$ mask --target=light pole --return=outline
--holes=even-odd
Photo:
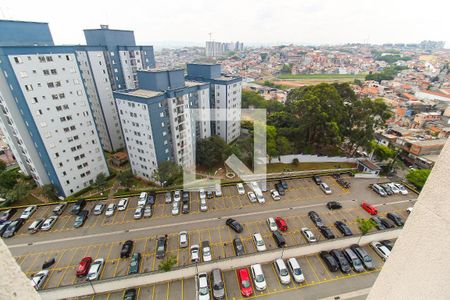
[[[89,280],[90,285],[93,291],[94,296],[96,293],[96,292],[92,283],[92,280]]]

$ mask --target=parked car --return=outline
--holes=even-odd
[[[404,224],[404,222],[402,218],[397,213],[391,212],[389,213],[387,213],[387,217],[395,223],[395,225],[399,226],[403,226]]]
[[[206,201],[206,198],[201,198],[200,201],[200,211],[202,212],[206,212],[208,209]]]
[[[179,209],[180,203],[179,201],[175,201],[172,203],[172,207],[171,214],[174,216],[179,214]]]
[[[193,245],[190,247],[191,261],[192,262],[198,262],[200,261],[199,250],[199,245]]]
[[[216,300],[224,300],[225,298],[225,286],[221,270],[216,268],[211,271],[212,292],[213,298]]]
[[[180,190],[175,190],[174,192],[173,199],[175,202],[176,200],[176,202],[181,200],[181,192]]]
[[[396,186],[399,190],[400,194],[404,195],[408,195],[408,190],[401,184],[397,183],[395,184]]]
[[[189,242],[188,232],[186,231],[181,231],[179,234],[179,247],[182,248],[186,248],[188,246]]]
[[[103,203],[98,203],[94,206],[93,213],[95,215],[101,215],[103,213],[105,206],[105,204]]]
[[[143,207],[139,206],[135,209],[135,211],[133,217],[133,218],[137,220],[137,219],[141,219],[143,215]]]
[[[139,207],[143,207],[147,204],[148,194],[146,192],[142,192],[139,197],[137,206]]]
[[[152,209],[151,205],[147,204],[144,208],[143,215],[144,218],[150,218],[152,215]]]
[[[105,216],[108,217],[109,217],[113,216],[116,209],[116,204],[114,203],[109,203],[107,207],[105,212]]]
[[[319,229],[326,239],[334,239],[335,237],[335,236],[329,227],[325,226],[321,226],[320,228],[319,226]]]
[[[92,258],[90,257],[84,257],[80,262],[76,270],[76,276],[78,277],[82,277],[86,276],[90,268],[90,266],[92,262]]]
[[[290,275],[286,266],[285,262],[280,258],[279,258],[275,260],[274,263],[275,270],[278,276],[281,283],[286,285],[290,283],[291,281]]]
[[[382,217],[379,217],[380,220],[384,227],[389,228],[395,228],[395,224],[390,220]]]
[[[53,227],[56,222],[58,218],[58,216],[50,216],[50,217],[46,219],[41,227],[41,230],[44,231],[48,231]]]
[[[394,194],[391,188],[388,184],[380,184],[380,185],[385,191],[387,195],[392,195]]]
[[[131,257],[130,265],[128,273],[129,275],[134,274],[140,273],[139,272],[139,268],[141,259],[141,255],[139,252],[135,252]]]
[[[129,201],[128,198],[121,198],[119,201],[117,206],[119,211],[123,211],[126,210]]]
[[[56,262],[55,258],[51,258],[47,260],[43,263],[42,268],[43,269],[48,269]]]
[[[253,293],[253,289],[250,280],[249,272],[248,272],[247,268],[242,268],[237,270],[238,280],[241,293],[244,297],[248,297],[252,295]]]
[[[41,227],[45,220],[46,219],[40,218],[35,220],[34,220],[30,226],[28,228],[28,232],[34,234],[32,233],[36,233]]]
[[[354,244],[350,247],[362,262],[364,266],[367,270],[372,270],[376,267],[374,262],[372,258],[365,249],[359,246],[359,245]]]
[[[271,198],[272,196],[273,200],[277,201],[281,199],[280,195],[277,190],[273,189],[269,192],[271,193]]]
[[[386,197],[387,195],[386,191],[381,186],[377,184],[373,184],[371,188],[372,188],[373,191],[383,197]]]
[[[250,202],[253,203],[257,202],[257,198],[254,192],[248,192],[247,195]]]
[[[370,214],[372,215],[376,215],[378,212],[376,207],[371,204],[370,204],[366,202],[362,202],[361,207]]]
[[[320,256],[328,268],[330,272],[337,272],[339,267],[338,268],[338,264],[335,258],[327,251],[321,251],[320,254]]]
[[[370,219],[375,226],[378,230],[385,230],[386,228],[382,222],[381,223],[381,219],[377,216],[374,216],[370,218]]]
[[[285,190],[282,186],[281,184],[277,183],[276,185],[275,183],[275,188],[279,194],[280,196],[284,196],[285,194]]]
[[[328,195],[333,193],[332,192],[332,191],[330,187],[326,183],[322,182],[321,184],[320,182],[320,187],[324,193]]]
[[[342,208],[342,206],[339,202],[335,201],[331,201],[327,203],[327,207],[329,210],[340,209]]]
[[[255,288],[255,289],[259,291],[263,291],[267,288],[267,284],[265,278],[262,268],[260,264],[254,264],[250,266],[250,270],[253,280]]]
[[[339,267],[343,273],[347,273],[351,272],[351,268],[349,263],[341,250],[334,249],[330,251],[330,253],[335,259],[338,263],[339,265]]]
[[[43,285],[48,276],[49,270],[42,270],[37,273],[33,275],[30,281],[31,281],[31,285],[37,290],[39,290]]]
[[[154,205],[155,203],[155,194],[153,193],[149,193],[147,199],[147,204],[150,205]]]
[[[76,215],[78,215],[83,208],[85,207],[86,203],[86,201],[82,199],[80,200],[79,200],[73,205],[71,210],[71,214]]]
[[[279,217],[277,217],[276,216],[275,221],[279,230],[283,232],[288,230],[288,227],[286,222],[283,218]]]
[[[10,220],[13,215],[17,212],[17,208],[11,208],[2,212],[0,218],[0,222]]]
[[[204,188],[200,188],[199,191],[199,195],[200,199],[206,199],[206,192]]]
[[[399,188],[397,187],[395,183],[391,182],[389,183],[387,183],[394,194],[399,194],[400,192]]]
[[[222,192],[220,184],[216,184],[215,187],[215,195],[216,197],[220,197],[222,196]]]
[[[408,207],[406,210],[406,211],[408,214],[412,213],[413,209],[413,207]]]
[[[197,285],[198,295],[198,299],[201,300],[208,300],[210,299],[209,290],[209,286],[207,273],[199,273],[197,277],[197,281],[198,287]]]
[[[231,218],[230,218],[226,220],[226,225],[230,227],[232,229],[237,233],[242,233],[243,231],[243,227],[240,223],[235,220]]]
[[[279,182],[279,183],[283,188],[283,189],[287,190],[288,188],[288,184],[286,180],[281,179]]]
[[[91,264],[87,275],[86,280],[91,281],[98,279],[101,273],[102,269],[104,265],[104,259],[102,258],[98,258],[100,259],[97,259]]]
[[[33,213],[37,210],[37,206],[35,205],[30,205],[32,206],[28,206],[22,213],[20,217],[22,219],[26,220],[30,218]]]
[[[350,248],[345,248],[343,252],[343,253],[347,260],[350,264],[354,271],[358,273],[363,272],[365,270],[361,261],[354,251]]]
[[[278,247],[281,248],[286,246],[286,242],[285,239],[281,233],[282,232],[276,231],[272,232],[273,237]]]
[[[243,184],[241,183],[237,183],[236,187],[237,187],[238,194],[240,195],[244,195],[245,193],[245,189]]]
[[[380,243],[386,247],[386,249],[387,247],[389,251],[393,251],[392,250],[394,246],[394,242],[393,242],[389,240],[381,240]]]
[[[308,215],[311,220],[316,226],[320,228],[320,227],[325,226],[325,225],[319,215],[314,211],[310,211],[308,214]]]
[[[211,248],[210,245],[209,241],[202,241],[202,258],[204,262],[207,262],[212,260]]]
[[[2,223],[0,223],[0,236],[4,235],[3,234],[7,229],[12,222],[13,221],[8,220],[6,221],[5,221]]]
[[[9,238],[15,235],[15,234],[22,226],[24,222],[24,219],[19,218],[11,222],[3,233],[2,236],[4,238]]]
[[[276,224],[275,220],[271,217],[269,217],[266,221],[268,226],[270,230],[271,231],[273,232],[278,230],[277,224]]]
[[[212,199],[214,196],[213,192],[211,190],[207,190],[206,195],[207,199]]]
[[[123,258],[127,258],[129,257],[133,247],[134,242],[132,240],[128,240],[123,243],[120,253],[120,257]]]
[[[305,278],[302,270],[296,258],[292,257],[294,258],[289,258],[287,261],[287,265],[290,271],[295,282],[300,283],[304,282]]]
[[[125,290],[123,297],[123,300],[135,300],[137,296],[137,292],[136,289],[132,288],[133,289],[129,289]]]
[[[353,234],[350,228],[348,225],[341,221],[336,221],[335,224],[336,228],[345,236],[352,236]]]
[[[171,192],[166,192],[165,195],[165,203],[167,204],[172,202],[172,197]]]
[[[52,213],[55,215],[59,215],[57,216],[61,215],[67,206],[67,203],[63,203],[56,205],[52,211]]]
[[[166,236],[162,236],[157,239],[156,253],[156,257],[159,259],[161,259],[165,257],[165,254],[167,246],[167,237]]]
[[[189,192],[187,191],[183,191],[182,194],[182,202],[184,203],[189,202],[190,196]]]
[[[236,256],[240,256],[244,254],[245,254],[245,252],[243,244],[240,238],[236,238],[234,239],[233,240],[233,245],[235,250]]]
[[[370,247],[385,261],[386,261],[390,254],[390,250],[384,245],[377,241],[375,241],[370,243]]]
[[[255,244],[255,246],[258,252],[266,251],[267,249],[264,241],[261,234],[259,233],[255,233],[253,236],[253,240]]]
[[[260,190],[256,192],[256,196],[258,203],[262,204],[265,203],[265,198]]]
[[[301,231],[304,236],[309,243],[313,243],[318,241],[317,240],[315,236],[311,230],[309,228],[305,227],[300,229],[302,230]]]
[[[190,206],[189,202],[181,202],[183,203],[182,206],[182,214],[188,214],[190,211]]]
[[[89,211],[87,210],[82,210],[76,217],[74,223],[74,228],[78,228],[82,226],[84,226],[83,225],[87,219],[89,214]]]
[[[321,177],[319,175],[315,175],[312,177],[313,181],[317,184],[315,185],[320,185],[322,182]]]

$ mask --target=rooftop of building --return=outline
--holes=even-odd
[[[150,98],[164,94],[163,92],[155,91],[143,89],[134,89],[136,90],[132,90],[118,91],[118,93],[120,93],[127,94],[133,96],[145,98]]]
[[[0,19],[0,22],[8,22],[21,23],[25,23],[42,24],[48,24],[48,22],[44,22],[30,21],[16,20],[12,20]]]
[[[445,145],[446,141],[446,139],[437,139],[423,140],[419,140],[407,139],[409,140],[407,141],[416,146],[425,147],[438,146]]]

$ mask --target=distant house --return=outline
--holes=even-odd
[[[114,154],[113,154],[111,158],[111,162],[114,166],[119,167],[128,162],[128,156],[126,152],[118,152]]]
[[[381,169],[381,167],[377,165],[373,162],[368,159],[361,159],[357,161],[357,167],[358,171],[368,174],[377,175],[377,177],[380,173]]]

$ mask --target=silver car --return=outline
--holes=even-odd
[[[179,244],[180,248],[186,248],[188,246],[189,242],[188,232],[186,231],[181,231],[179,234]]]

